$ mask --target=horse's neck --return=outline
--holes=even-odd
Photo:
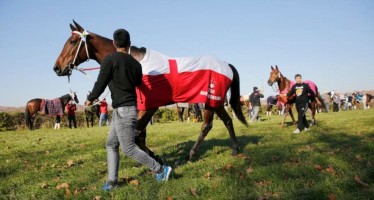
[[[142,59],[143,61],[143,59],[145,55],[146,54],[139,49],[137,47],[131,46],[130,48],[130,52],[131,56],[133,56],[139,63]]]
[[[278,81],[278,86],[281,93],[283,92],[287,92],[285,93],[289,92],[291,83],[291,81],[287,79],[287,78],[282,75],[281,76],[279,83]]]
[[[113,44],[113,41],[107,38],[95,34],[91,34],[92,39],[90,41],[93,47],[91,51],[92,52],[93,50],[94,56],[90,59],[93,59],[99,63],[100,64],[101,64],[104,58],[108,55],[115,52],[116,50]]]

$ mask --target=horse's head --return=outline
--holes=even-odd
[[[70,93],[60,97],[61,103],[65,105],[71,100],[74,100],[78,105],[79,101],[78,98],[76,94],[76,92],[71,92],[73,93]]]
[[[270,76],[268,80],[268,85],[271,86],[275,83],[279,81],[281,77],[281,72],[279,70],[277,65],[275,65],[275,69],[272,65],[271,68]]]
[[[88,49],[87,42],[89,38],[88,32],[83,29],[80,25],[73,20],[74,26],[71,23],[70,26],[72,32],[71,36],[67,40],[57,60],[53,69],[58,76],[64,76],[71,75],[73,69],[77,66],[83,62],[88,60],[90,53]]]

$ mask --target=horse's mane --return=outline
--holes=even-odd
[[[139,48],[136,46],[131,46],[131,51],[138,53],[146,53],[146,48],[145,47],[141,47]]]

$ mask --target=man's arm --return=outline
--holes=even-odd
[[[109,82],[112,74],[112,62],[108,59],[104,59],[104,60],[100,68],[100,71],[96,82],[92,90],[92,91],[87,98],[87,100],[91,102],[96,99],[102,94]]]
[[[289,92],[288,91],[287,97],[290,97],[294,95],[295,93],[296,84],[294,85],[293,85]]]

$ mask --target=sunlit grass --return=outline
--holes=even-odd
[[[249,129],[234,120],[235,129],[242,153],[235,157],[231,156],[231,143],[226,129],[221,121],[215,120],[212,129],[203,143],[195,160],[189,163],[184,160],[199,134],[201,124],[173,122],[161,124],[157,123],[148,127],[147,145],[158,154],[164,157],[165,161],[175,169],[169,182],[157,183],[146,167],[134,168],[135,162],[129,158],[121,155],[120,177],[128,182],[118,189],[109,193],[101,191],[101,186],[106,178],[106,157],[105,144],[108,127],[52,130],[53,129],[39,129],[35,131],[0,132],[0,185],[1,199],[62,199],[66,198],[83,199],[165,199],[170,198],[177,199],[315,199],[374,199],[374,126],[374,109],[317,114],[318,125],[297,135],[291,133],[295,127],[280,128],[280,116],[262,117],[263,121],[250,124]],[[57,190],[62,183],[67,183],[68,188],[63,187]],[[139,184],[130,181],[135,179]]]

